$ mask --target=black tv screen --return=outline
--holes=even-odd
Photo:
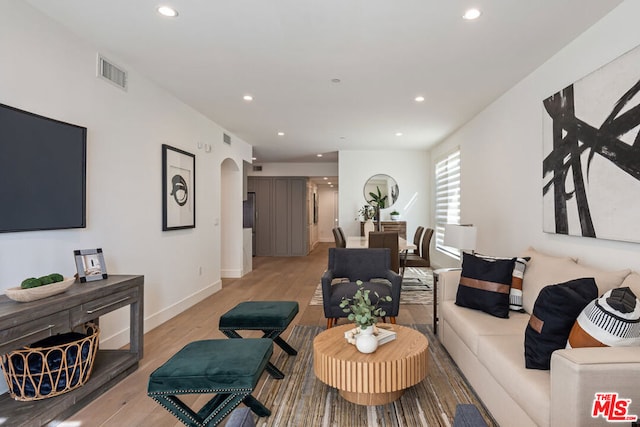
[[[8,232],[78,228],[86,228],[86,128],[52,119],[4,105],[0,103],[0,232]]]

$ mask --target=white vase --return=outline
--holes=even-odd
[[[360,331],[356,338],[356,348],[362,353],[374,353],[378,346],[378,342],[377,338],[373,334],[373,326],[368,326]]]
[[[373,221],[370,219],[369,219],[365,221],[363,227],[363,232],[365,237],[368,237],[369,233],[375,230],[375,227]]]

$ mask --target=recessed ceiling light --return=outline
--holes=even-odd
[[[330,182],[326,183],[329,185],[332,185],[332,183]]]
[[[426,99],[422,96],[417,96],[413,99],[417,102],[422,102]]]
[[[338,78],[334,78],[330,80],[332,81],[330,82],[335,83],[339,83],[342,81]]]
[[[463,19],[468,20],[474,20],[478,18],[481,14],[481,12],[477,9],[474,8],[466,10],[463,16]]]
[[[283,132],[278,132],[277,135],[279,136],[283,136],[286,134]]]
[[[394,135],[398,136],[398,137],[403,135],[403,133],[402,132],[398,132]]]
[[[251,101],[253,100],[253,96],[248,94],[247,94],[243,96],[243,99],[246,101]]]
[[[178,12],[174,9],[170,7],[166,6],[159,6],[157,10],[160,14],[166,17],[176,17],[178,16]]]
[[[252,161],[254,161],[258,159],[256,157],[252,157]]]
[[[321,157],[324,155],[320,153],[316,155],[318,156],[316,157]]]

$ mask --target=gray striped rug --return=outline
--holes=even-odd
[[[336,390],[317,380],[313,372],[313,338],[324,329],[317,326],[296,325],[287,341],[298,350],[298,356],[288,356],[279,350],[274,362],[285,374],[283,381],[268,377],[261,389],[254,392],[254,396],[273,412],[271,416],[257,419],[258,427],[320,426],[327,427],[389,427],[452,426],[457,404],[475,404],[489,426],[497,426],[448,355],[426,325],[408,325],[425,334],[429,341],[429,374],[424,381],[408,389],[400,399],[390,404],[377,406],[362,406],[351,403],[341,398]]]

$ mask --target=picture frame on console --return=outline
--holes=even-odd
[[[195,228],[195,155],[163,143],[162,148],[162,231]]]
[[[77,270],[78,278],[81,283],[98,280],[106,279],[108,276],[102,248],[97,248],[95,249],[90,249],[74,250],[75,261]]]

